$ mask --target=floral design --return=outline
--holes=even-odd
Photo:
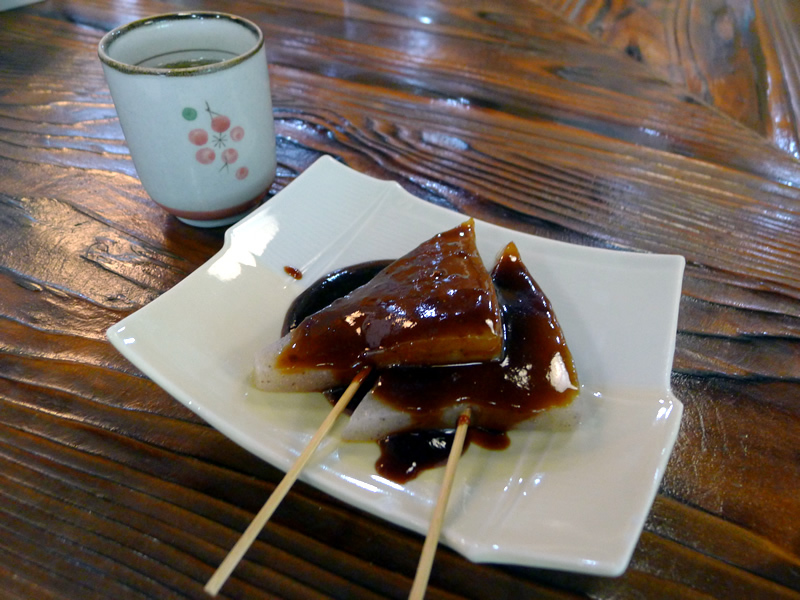
[[[232,145],[243,140],[245,133],[244,127],[238,125],[231,127],[232,123],[230,118],[223,114],[212,110],[208,102],[205,102],[205,111],[210,119],[209,130],[202,127],[192,129],[188,134],[188,139],[191,144],[199,147],[195,154],[195,159],[202,165],[212,165],[219,158],[221,162],[218,172],[227,171],[233,171],[233,165],[240,159],[239,153]],[[185,107],[182,111],[182,117],[187,121],[191,122],[197,120],[199,113],[194,107]],[[245,166],[240,166],[233,172],[236,179],[243,180],[249,175],[249,169]]]

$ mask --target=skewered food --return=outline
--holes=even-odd
[[[266,391],[322,391],[348,382],[365,365],[382,368],[398,365],[438,365],[497,360],[501,357],[503,346],[501,315],[495,289],[477,250],[475,242],[474,223],[470,220],[453,229],[440,233],[389,265],[369,282],[303,320],[296,328],[257,355],[255,367],[255,385]]]
[[[285,336],[257,356],[256,385],[270,391],[323,391],[346,384],[364,365],[377,368],[377,381],[359,402],[341,436],[347,441],[378,441],[383,453],[375,468],[388,478],[403,482],[446,460],[450,438],[459,416],[470,410],[470,430],[467,441],[498,450],[510,444],[507,432],[514,428],[571,429],[579,422],[580,413],[573,401],[578,394],[578,379],[572,356],[550,302],[528,272],[513,242],[502,252],[489,276],[476,251],[472,221],[436,236],[386,268],[368,264],[341,271],[311,286],[295,303],[287,316]]]
[[[378,440],[388,435],[412,430],[437,430],[454,428],[459,415],[467,408],[471,409],[471,425],[497,432],[504,432],[524,424],[528,427],[536,426],[535,417],[546,415],[548,428],[573,426],[577,417],[575,411],[550,409],[569,406],[576,393],[578,380],[571,354],[550,302],[527,271],[514,244],[508,244],[491,274],[502,306],[505,334],[505,354],[501,361],[433,368],[400,367],[383,371],[376,384],[357,407],[343,433],[344,440]]]

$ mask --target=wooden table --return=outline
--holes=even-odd
[[[681,254],[687,258],[672,384],[686,407],[679,439],[629,568],[619,579],[470,563],[446,548],[439,548],[428,598],[800,598],[800,51],[800,4],[791,0],[617,0],[421,1],[235,0],[224,8],[258,22],[267,37],[278,139],[277,192],[325,153],[364,173],[396,181],[423,199],[514,229],[587,246]],[[173,287],[222,247],[223,231],[194,229],[169,217],[148,198],[136,177],[95,52],[102,33],[133,18],[179,9],[219,8],[214,2],[50,0],[0,14],[0,597],[7,599],[205,598],[202,586],[283,474],[245,452],[162,391],[118,354],[103,336],[106,328]],[[296,485],[222,594],[232,598],[404,598],[408,593],[423,539],[343,504],[301,483]]]

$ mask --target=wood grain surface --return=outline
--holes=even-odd
[[[266,34],[278,141],[278,175],[272,195],[325,153],[373,177],[393,180],[423,199],[511,228],[578,244],[643,252],[679,253],[687,258],[672,385],[686,409],[679,438],[629,569],[618,579],[470,562],[440,547],[428,591],[428,599],[569,598],[800,598],[800,46],[800,4],[792,0],[413,0],[405,3],[386,0],[233,0],[223,8],[256,21]],[[104,338],[106,328],[170,289],[213,255],[222,245],[223,231],[194,229],[168,216],[147,197],[136,176],[96,54],[97,42],[106,31],[135,18],[175,10],[220,9],[214,2],[50,0],[0,13],[0,599],[204,599],[203,585],[283,475],[212,429],[123,359]],[[405,598],[409,592],[423,538],[361,512],[301,483],[295,486],[221,595],[231,598]]]

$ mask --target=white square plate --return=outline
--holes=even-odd
[[[669,386],[684,262],[682,257],[594,249],[539,238],[477,221],[478,248],[489,268],[507,242],[515,241],[527,267],[553,303],[582,380],[580,398],[587,410],[580,424],[573,432],[513,431],[511,447],[499,452],[471,446],[459,464],[441,541],[474,561],[524,565],[614,576],[625,571],[659,485],[679,428],[683,405],[672,395]],[[164,389],[234,441],[279,468],[288,469],[326,415],[330,405],[318,394],[265,394],[249,385],[253,356],[259,347],[277,338],[289,303],[304,289],[333,269],[365,261],[399,257],[426,239],[465,220],[464,216],[414,198],[395,183],[374,180],[326,157],[317,161],[285,189],[227,232],[223,249],[203,266],[165,294],[108,330],[113,346]],[[375,443],[341,443],[342,417],[300,477],[341,500],[424,535],[435,502],[443,470],[433,470],[402,486],[378,477],[373,467],[380,451]],[[302,280],[292,279],[283,268],[287,266],[301,270]]]

